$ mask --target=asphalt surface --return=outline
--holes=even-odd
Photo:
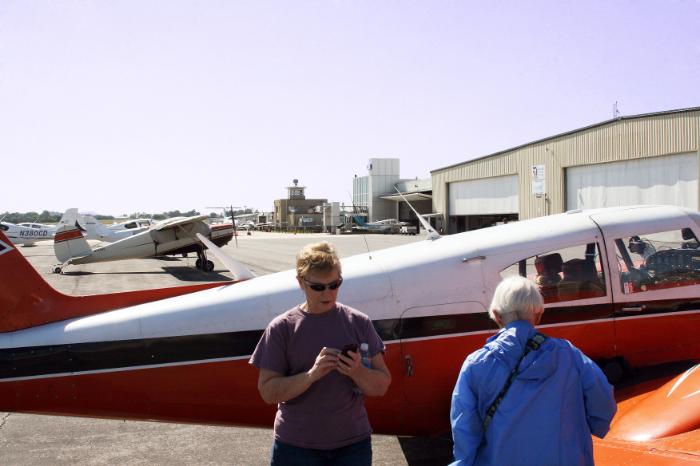
[[[152,464],[191,465],[269,465],[269,454],[272,438],[272,428],[244,428],[93,419],[0,412],[0,465],[96,465],[109,464],[132,465]],[[101,294],[121,291],[156,288],[230,279],[230,274],[212,254],[208,256],[217,265],[211,274],[194,269],[195,256],[160,259],[138,259],[67,267],[62,275],[51,273],[52,267],[56,262],[51,242],[40,242],[32,247],[18,249],[52,286],[63,293],[75,295]],[[259,276],[293,268],[296,252],[306,243],[327,240],[335,244],[341,257],[353,255],[422,240],[421,236],[409,237],[397,235],[354,235],[340,236],[313,234],[253,233],[249,236],[243,232],[223,249]],[[449,463],[451,455],[451,442],[448,434],[432,438],[401,437],[373,435],[374,465],[436,465]]]

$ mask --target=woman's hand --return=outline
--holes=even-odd
[[[320,379],[338,366],[338,351],[331,348],[323,347],[316,358],[313,367],[306,372],[308,373],[310,382],[312,383]]]
[[[346,356],[341,353],[337,355],[338,361],[337,366],[337,370],[341,373],[345,375],[354,379],[359,370],[362,365],[360,356],[358,352],[348,351]]]

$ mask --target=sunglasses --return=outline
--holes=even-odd
[[[316,283],[307,281],[306,279],[302,279],[306,284],[309,288],[317,292],[321,292],[327,289],[330,290],[334,290],[338,289],[341,285],[343,281],[343,279],[341,276],[339,279],[333,282],[326,284]]]

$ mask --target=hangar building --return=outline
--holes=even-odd
[[[698,188],[700,115],[700,107],[621,117],[553,136],[465,162],[431,171],[433,207],[441,216],[450,234],[491,225],[498,222],[530,218],[572,210],[635,204],[671,204],[698,210],[700,199]]]

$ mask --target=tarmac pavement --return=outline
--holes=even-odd
[[[132,465],[154,464],[191,465],[269,465],[269,452],[272,440],[272,429],[225,427],[134,421],[108,420],[8,413],[0,413],[0,465],[96,465],[109,464]],[[211,274],[194,269],[195,254],[190,254],[189,258],[138,259],[67,267],[62,275],[52,273],[52,267],[57,261],[54,255],[52,242],[38,242],[34,247],[18,248],[50,284],[63,293],[74,295],[100,294],[121,291],[167,287],[230,279],[230,274],[214,256],[209,254],[216,266]],[[259,276],[293,268],[296,252],[306,243],[327,240],[335,244],[340,256],[344,257],[422,240],[423,236],[291,234],[287,233],[239,232],[239,236],[223,249]],[[427,465],[446,464],[451,458],[451,441],[448,434],[432,438],[401,437],[380,435],[373,435],[374,465]]]

